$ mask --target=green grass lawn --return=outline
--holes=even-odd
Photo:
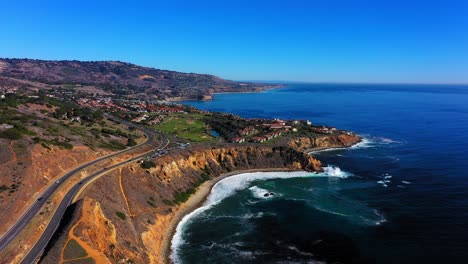
[[[154,127],[164,133],[176,135],[176,136],[195,142],[208,142],[213,141],[216,139],[210,135],[206,125],[203,121],[203,114],[175,114],[168,117],[160,124]]]

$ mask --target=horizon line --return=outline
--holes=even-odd
[[[247,80],[233,79],[222,77],[218,75],[211,73],[205,73],[175,70],[159,68],[155,66],[150,66],[128,61],[111,59],[112,60],[91,60],[69,59],[43,59],[23,57],[24,58],[16,57],[0,57],[0,60],[5,59],[27,60],[50,61],[54,61],[58,62],[63,61],[94,62],[115,62],[126,63],[136,65],[141,67],[152,68],[158,70],[173,71],[182,73],[195,74],[199,74],[212,75],[227,80],[238,82],[266,83],[277,84],[323,84],[321,85],[332,84],[344,85],[348,84],[367,85],[437,85],[468,86],[468,83],[434,82],[394,82],[390,81],[388,82],[382,81],[384,82],[375,81],[377,82],[355,81],[320,81],[282,80]]]

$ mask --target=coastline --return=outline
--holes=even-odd
[[[162,263],[171,263],[170,257],[171,251],[171,247],[172,239],[180,222],[185,216],[201,206],[205,202],[213,187],[216,183],[228,177],[240,174],[256,172],[285,172],[302,171],[300,170],[293,170],[285,168],[266,168],[262,169],[255,169],[241,170],[225,173],[206,182],[199,186],[198,189],[184,204],[180,205],[176,212],[164,234],[161,251]]]
[[[219,176],[209,180],[200,185],[195,193],[183,204],[178,207],[166,230],[165,230],[162,243],[161,254],[161,259],[162,263],[168,264],[172,263],[170,258],[172,241],[173,236],[175,235],[176,229],[182,219],[190,213],[203,205],[215,184],[228,177],[245,173],[260,172],[285,172],[302,171],[300,170],[293,170],[283,167],[278,168],[269,168],[257,169],[239,170],[222,174]],[[314,151],[318,152],[322,151],[331,150],[346,149],[363,143],[363,137],[359,141],[349,146],[337,147],[317,147],[305,150],[304,153],[311,155]]]
[[[286,85],[279,85],[277,86],[265,88],[262,88],[256,91],[241,91],[219,92],[215,92],[208,94],[211,96],[221,94],[249,94],[260,93],[266,91],[276,89],[280,89],[285,88],[288,86]],[[180,97],[178,98],[172,98],[165,100],[168,102],[174,102],[193,101],[199,101],[201,102],[206,101],[210,101],[215,99],[203,100],[191,98],[186,98]]]

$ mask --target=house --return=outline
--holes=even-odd
[[[256,129],[252,127],[247,127],[247,128],[240,130],[239,133],[240,135],[244,136],[252,134],[256,132]]]
[[[260,143],[267,141],[266,140],[266,138],[264,137],[254,137],[252,140],[255,142]]]
[[[230,140],[234,143],[241,143],[245,142],[245,139],[242,137],[235,137]]]
[[[145,114],[142,115],[134,118],[130,121],[138,123],[147,119],[149,117]]]
[[[81,123],[81,119],[80,116],[76,116],[72,118],[71,121],[72,122],[76,122]]]

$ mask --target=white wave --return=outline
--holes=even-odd
[[[379,143],[386,144],[399,144],[403,143],[401,141],[393,140],[389,138],[382,137],[378,137],[380,138],[376,138],[381,142]]]
[[[311,175],[310,173],[306,172],[257,172],[255,173],[248,173],[240,174],[225,178],[214,185],[207,199],[202,207],[196,209],[192,212],[183,217],[176,228],[176,231],[171,242],[171,253],[170,258],[175,263],[181,263],[180,259],[178,255],[178,249],[184,242],[182,235],[189,221],[220,202],[224,199],[235,194],[236,191],[244,189],[253,181],[265,179],[284,178],[303,177]]]
[[[384,187],[388,187],[387,182],[387,181],[380,180],[382,181],[377,181],[377,183],[382,185]]]
[[[277,194],[269,191],[265,189],[260,188],[256,186],[253,186],[248,189],[252,192],[252,193],[255,198],[262,199],[269,199],[274,197],[278,195]]]
[[[362,137],[362,141],[350,147],[352,149],[369,148],[374,146],[375,142],[370,138],[364,136],[360,136]]]
[[[411,184],[411,182],[407,181],[401,181],[402,183],[407,184]]]
[[[333,177],[346,178],[350,176],[352,176],[352,174],[348,172],[342,171],[339,167],[331,165],[331,166],[324,167],[324,172],[321,174],[325,174],[327,176]],[[320,174],[321,173],[317,174],[320,175]]]
[[[308,256],[314,256],[314,254],[307,252],[302,251],[297,248],[298,247],[292,246],[288,246],[287,248],[301,255]]]
[[[316,209],[320,211],[336,215],[343,216],[348,216],[348,215],[333,211],[325,209],[322,208],[317,206],[312,206]]]
[[[204,204],[185,216],[183,218],[176,227],[176,231],[171,241],[171,251],[170,258],[175,263],[181,263],[178,253],[178,249],[184,242],[182,235],[187,225],[192,219],[220,202],[224,199],[235,194],[237,191],[245,189],[254,181],[259,180],[278,179],[282,179],[302,177],[332,177],[345,178],[351,176],[352,174],[341,170],[339,167],[333,166],[323,167],[324,172],[320,173],[312,173],[303,171],[293,172],[263,172],[245,173],[232,176],[219,181],[213,186],[211,191]]]
[[[351,149],[369,148],[374,147],[377,145],[399,144],[400,144],[404,143],[403,142],[383,137],[375,137],[367,135],[359,135],[362,137],[362,141],[359,143],[352,146]]]
[[[376,223],[376,225],[380,225],[386,222],[387,222],[387,220],[378,210],[374,209],[374,214],[375,214],[381,218],[380,220],[376,221],[375,225]]]

